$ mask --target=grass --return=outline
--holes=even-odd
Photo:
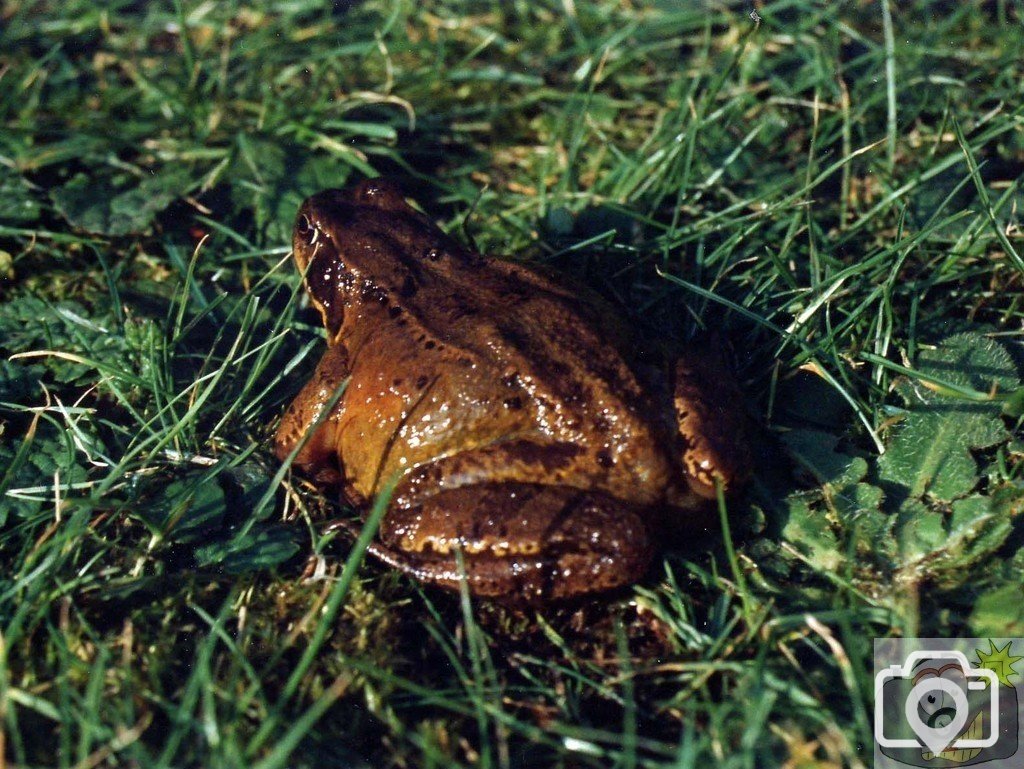
[[[889,3],[782,0],[743,4],[579,2],[153,3],[0,3],[0,551],[0,755],[7,766],[846,766],[870,765],[871,638],[904,635],[1024,635],[1019,593],[1024,561],[1020,372],[1023,267],[1019,210],[1024,153],[1022,5],[1018,0]],[[423,587],[361,558],[362,547],[321,531],[337,504],[282,470],[267,447],[277,419],[320,355],[322,334],[286,255],[295,206],[308,193],[380,173],[394,177],[454,235],[485,250],[548,263],[612,300],[653,345],[669,349],[712,338],[730,348],[758,433],[759,471],[746,498],[729,501],[720,529],[698,535],[681,520],[657,565],[642,583],[613,597],[522,613]]]

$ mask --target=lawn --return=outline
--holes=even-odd
[[[870,766],[873,637],[1024,636],[1024,442],[1021,438],[1024,293],[1024,4],[1019,0],[756,0],[752,2],[525,0],[174,2],[0,1],[0,650],[0,765],[32,767],[517,767]],[[635,586],[607,597],[521,610],[423,586],[362,556],[365,542],[324,533],[324,522],[351,512],[277,463],[270,442],[280,416],[321,355],[324,335],[288,256],[296,206],[311,192],[377,175],[391,176],[451,235],[484,251],[550,266],[605,297],[649,344],[673,350],[710,341],[725,351],[743,389],[757,468],[748,490],[723,506],[709,531],[679,519],[649,574]]]

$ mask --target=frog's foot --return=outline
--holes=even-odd
[[[725,364],[718,355],[710,352],[704,355],[694,355],[678,359],[673,374],[673,401],[678,432],[682,442],[683,465],[689,489],[680,495],[692,498],[714,499],[716,495],[716,483],[720,482],[727,492],[743,485],[750,473],[751,460],[746,435],[745,416],[741,394]]]
[[[375,556],[421,580],[456,590],[464,576],[472,593],[479,596],[529,602],[566,598],[616,588],[636,580],[646,569],[653,550],[648,528],[636,509],[608,495],[563,487],[516,483],[494,483],[444,490],[409,507],[389,510],[380,529],[381,544],[370,550]]]

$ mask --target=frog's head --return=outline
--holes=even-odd
[[[313,304],[321,313],[330,340],[336,336],[341,326],[345,308],[360,302],[398,302],[415,292],[424,279],[424,273],[436,268],[442,256],[461,255],[464,251],[407,202],[400,189],[392,183],[376,179],[364,181],[346,190],[328,189],[307,198],[299,209],[293,232],[293,254]]]

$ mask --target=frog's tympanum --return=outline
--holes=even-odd
[[[473,594],[530,601],[570,597],[620,586],[640,578],[648,564],[661,526],[686,529],[696,507],[716,497],[716,481],[732,490],[748,472],[736,390],[720,367],[695,357],[675,363],[660,399],[643,386],[602,311],[535,269],[468,250],[411,207],[393,185],[374,179],[346,191],[326,190],[307,199],[299,210],[293,233],[294,257],[326,328],[328,347],[312,377],[285,414],[276,436],[276,452],[283,460],[300,444],[293,467],[317,482],[341,486],[344,499],[365,512],[380,489],[399,478],[371,553],[420,579],[455,588],[463,574]]]

